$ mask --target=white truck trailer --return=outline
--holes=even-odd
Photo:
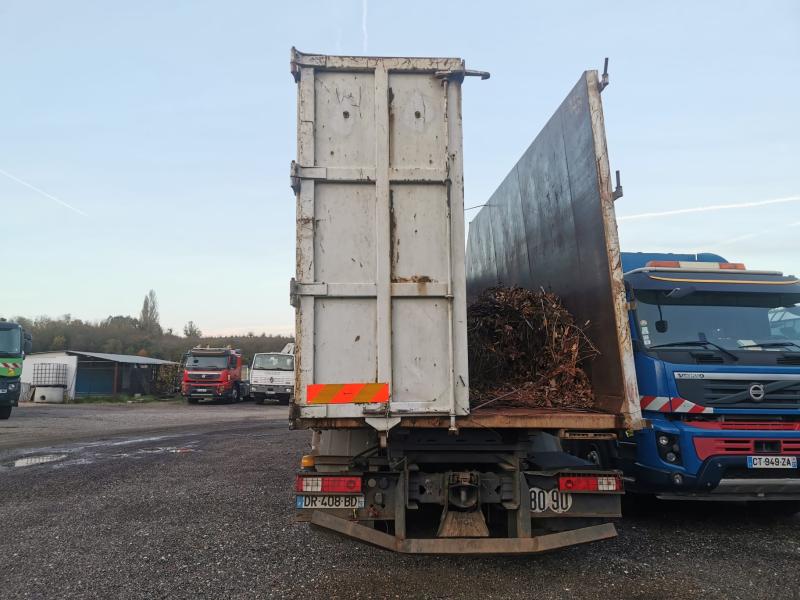
[[[313,430],[312,452],[303,458],[295,483],[296,517],[387,549],[410,553],[531,553],[615,536],[612,519],[620,516],[621,477],[573,456],[568,450],[589,440],[608,439],[642,424],[634,380],[626,360],[631,342],[616,332],[626,331],[623,280],[615,278],[619,254],[600,99],[601,83],[596,71],[586,71],[531,148],[552,190],[576,189],[553,203],[539,202],[540,211],[560,210],[564,219],[551,216],[549,235],[570,238],[570,246],[586,261],[588,301],[611,307],[614,318],[589,331],[604,353],[592,375],[598,410],[470,408],[467,354],[467,272],[471,294],[498,283],[495,276],[524,259],[518,248],[487,245],[485,236],[471,237],[465,266],[461,100],[462,84],[466,76],[489,74],[467,70],[459,58],[389,58],[311,55],[292,50],[291,67],[298,89],[297,157],[290,170],[297,203],[296,275],[291,284],[291,301],[296,310],[296,386],[290,414],[292,427]],[[497,215],[495,236],[508,226],[508,216]],[[590,235],[576,238],[576,222]]]

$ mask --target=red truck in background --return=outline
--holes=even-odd
[[[250,387],[247,366],[243,367],[241,350],[226,348],[195,347],[185,354],[184,366],[182,378],[181,392],[190,404],[196,404],[201,400],[225,400],[231,402],[237,402],[250,395]]]

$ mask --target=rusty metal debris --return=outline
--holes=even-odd
[[[593,408],[594,398],[590,381],[582,366],[599,354],[585,333],[588,322],[581,325],[576,324],[572,315],[565,309],[557,295],[543,290],[534,291],[517,287],[499,287],[486,290],[468,309],[468,338],[470,381],[470,403],[474,410],[484,406],[501,407]]]

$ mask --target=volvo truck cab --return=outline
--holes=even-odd
[[[622,461],[631,481],[626,488],[667,498],[786,501],[785,508],[800,507],[800,478],[797,465],[800,458],[800,279],[774,271],[748,270],[742,263],[731,263],[716,254],[693,255],[623,253],[622,258],[629,308],[630,324],[642,413],[652,426],[638,431],[620,443]]]

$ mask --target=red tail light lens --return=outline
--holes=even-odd
[[[306,477],[297,475],[295,485],[295,491],[300,492],[339,493],[358,493],[362,491],[361,477],[343,477],[339,476],[327,477]]]
[[[623,488],[620,476],[611,476],[605,475],[601,476],[587,475],[561,475],[559,478],[559,490],[569,492],[605,492],[622,491]]]

